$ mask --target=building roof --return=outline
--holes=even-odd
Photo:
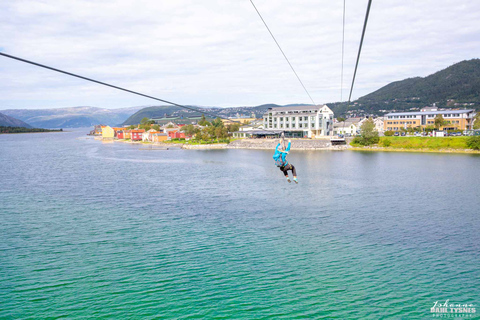
[[[428,115],[445,114],[449,114],[468,113],[474,111],[473,109],[466,109],[464,110],[450,110],[432,111],[428,111],[420,112],[422,111],[414,112],[409,112],[389,113],[384,116],[389,116],[396,115],[394,116],[413,115]]]
[[[266,110],[277,111],[299,111],[316,110],[317,110],[324,106],[315,106],[311,105],[309,106],[294,106],[288,107],[290,106],[282,107],[277,107],[269,108]]]

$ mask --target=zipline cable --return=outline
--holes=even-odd
[[[278,47],[284,57],[292,70],[300,83],[310,99],[315,106],[316,106],[316,104],[309,93],[305,86],[300,78],[292,65],[284,52],[276,39],[270,29],[252,0],[250,0],[251,3],[254,8],[265,26],[268,31]]]
[[[206,112],[200,109],[190,107],[183,105],[178,104],[170,101],[158,98],[138,92],[103,82],[76,74],[55,68],[45,65],[24,59],[11,55],[0,52],[0,55],[8,58],[16,60],[39,67],[47,69],[74,77],[106,86],[119,90],[151,99],[159,101],[182,108],[208,115],[209,115],[215,118],[219,118],[233,122],[243,124],[239,121],[237,121],[216,115],[212,113]]]
[[[356,75],[357,70],[361,52],[362,47],[366,29],[367,24],[372,0],[369,0],[368,4],[365,18],[364,23],[361,39],[357,56],[355,68],[351,87],[349,96],[348,103],[350,103]]]

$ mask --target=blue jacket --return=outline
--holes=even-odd
[[[276,162],[281,157],[285,167],[288,163],[287,159],[286,161],[287,153],[289,152],[291,145],[291,144],[289,141],[287,148],[283,152],[278,150],[280,143],[276,146],[275,152],[273,156],[273,158]]]

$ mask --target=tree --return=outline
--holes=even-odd
[[[434,121],[435,129],[437,130],[441,129],[439,128],[445,125],[446,123],[446,122],[441,114],[438,114],[435,118],[435,123]]]
[[[189,136],[193,136],[197,134],[199,131],[199,129],[193,125],[191,124],[190,124],[181,128],[181,131],[185,132],[185,134]]]
[[[206,126],[210,124],[211,123],[207,121],[203,113],[201,119],[198,123],[200,126]]]
[[[379,142],[379,138],[378,131],[376,130],[374,121],[370,118],[365,121],[361,126],[361,137],[358,138],[356,142],[363,145],[367,146],[373,144],[375,144]]]
[[[151,126],[151,128],[157,131],[160,131],[160,126],[157,124],[155,124]]]
[[[146,117],[145,117],[141,120],[140,124],[143,125],[151,125],[155,123],[155,121],[150,119]]]
[[[480,136],[472,136],[471,138],[470,136],[466,142],[467,147],[474,150],[480,150]]]
[[[239,131],[240,125],[241,124],[235,123],[233,124],[231,124],[227,125],[228,132],[234,132]]]
[[[342,122],[346,120],[346,119],[342,117],[338,117],[337,120],[338,122]]]
[[[212,125],[215,127],[222,127],[224,126],[222,121],[221,118],[217,117],[216,119],[212,121]]]
[[[480,129],[480,112],[478,112],[474,118],[473,127],[473,129]]]

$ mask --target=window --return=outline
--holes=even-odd
[[[280,117],[280,121],[283,121],[283,117]]]
[[[306,116],[304,116],[304,121],[307,121],[308,119],[308,117]]]
[[[288,123],[285,125],[287,129],[288,127],[289,129],[289,124]]]
[[[280,128],[283,128],[283,124],[280,124]]]

